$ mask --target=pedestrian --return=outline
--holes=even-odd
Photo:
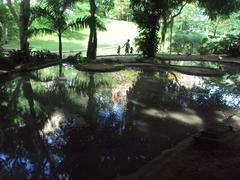
[[[117,49],[117,54],[120,55],[120,51],[121,49],[120,44]]]
[[[133,47],[131,47],[130,50],[130,54],[134,53],[133,52]]]
[[[130,40],[128,39],[126,43],[125,43],[123,47],[125,47],[125,55],[128,54],[129,54],[130,44]]]

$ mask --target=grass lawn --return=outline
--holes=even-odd
[[[134,23],[130,22],[111,20],[107,20],[106,23],[107,31],[103,32],[98,32],[98,55],[116,54],[116,50],[118,45],[123,46],[127,39],[130,39],[131,45],[134,46],[134,38],[137,36],[138,32],[137,26]],[[66,32],[63,36],[62,43],[63,41],[63,51],[68,52],[72,51],[83,50],[87,48],[88,39],[89,33],[89,29],[84,29],[80,31]],[[55,35],[41,35],[33,37],[29,40],[31,49],[36,50],[43,50],[58,51],[58,37]],[[13,41],[3,47],[6,49],[19,49],[19,41]],[[123,54],[123,49],[122,52]]]

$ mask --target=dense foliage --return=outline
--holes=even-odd
[[[138,38],[136,39],[136,43],[139,48],[143,53],[143,55],[151,57],[155,55],[159,43],[159,39],[158,32],[161,24],[162,32],[162,40],[165,35],[166,30],[166,26],[168,25],[167,21],[173,17],[172,12],[177,10],[184,6],[185,3],[196,2],[200,5],[198,6],[205,8],[205,13],[209,15],[213,19],[217,17],[217,15],[228,15],[238,7],[238,0],[231,0],[217,1],[219,0],[209,1],[204,0],[192,1],[175,0],[169,1],[165,0],[161,1],[155,0],[147,0],[149,1],[141,0],[131,0],[131,6],[133,10],[134,21],[137,23],[140,30],[139,32],[140,34]],[[222,4],[226,4],[226,6],[222,6]]]
[[[172,47],[173,45],[173,50],[179,54],[183,53],[186,54],[193,54],[198,52],[198,50],[200,47],[205,36],[203,34],[196,32],[191,32],[187,33],[181,32],[177,32],[179,33],[176,33],[173,39],[174,43],[173,41]]]
[[[171,12],[176,9],[183,5],[184,2],[182,0],[172,1],[165,0],[161,1],[147,0],[149,1],[141,0],[132,0],[131,2],[131,6],[133,10],[133,18],[136,23],[137,23],[140,30],[139,32],[140,36],[136,39],[137,47],[138,45],[140,51],[142,51],[144,56],[148,56],[150,57],[154,56],[158,48],[159,38],[158,32],[159,32],[160,25],[160,21],[166,21],[166,18],[171,16]],[[166,27],[162,26],[163,30]],[[166,23],[163,24],[166,25]]]
[[[221,38],[216,38],[210,39],[203,44],[199,50],[200,53],[203,54],[226,54],[230,56],[240,56],[240,34],[235,35],[229,34],[227,34],[227,35]]]

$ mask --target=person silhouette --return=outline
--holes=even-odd
[[[117,49],[117,54],[120,55],[120,51],[121,49],[120,44]]]
[[[129,54],[130,45],[130,41],[129,38],[122,48],[126,47],[125,48],[125,55],[128,54]]]
[[[131,47],[130,50],[130,54],[134,53],[133,52],[133,47]]]

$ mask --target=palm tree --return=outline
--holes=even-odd
[[[40,5],[33,8],[33,15],[35,19],[39,19],[43,21],[45,23],[40,23],[42,24],[40,28],[33,28],[31,32],[33,34],[43,33],[52,34],[56,33],[58,35],[59,45],[59,58],[62,59],[62,35],[67,29],[71,28],[78,29],[83,28],[88,26],[87,17],[79,18],[78,18],[72,22],[68,22],[68,17],[67,10],[73,6],[78,0],[57,0],[59,1],[53,0],[44,0]]]

